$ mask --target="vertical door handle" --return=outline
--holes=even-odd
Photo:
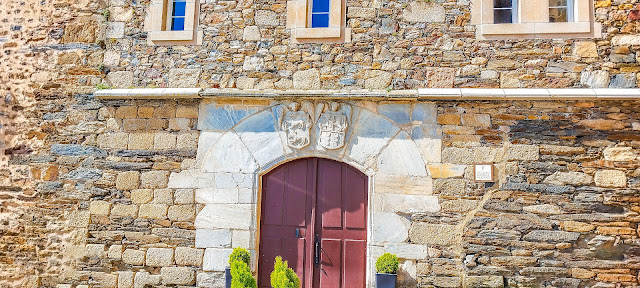
[[[318,266],[320,262],[320,252],[321,250],[319,238],[317,234],[316,233],[315,242],[314,260],[315,267],[316,266]]]
[[[300,238],[300,228],[296,228],[296,230],[295,234],[296,232],[295,236],[296,238]]]

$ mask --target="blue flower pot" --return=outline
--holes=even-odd
[[[397,274],[376,273],[376,288],[395,288],[396,286],[396,282]]]
[[[230,288],[231,286],[232,278],[230,270],[230,268],[226,268],[225,271],[225,288]]]

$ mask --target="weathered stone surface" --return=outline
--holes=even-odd
[[[622,74],[617,74],[613,76],[610,83],[609,88],[636,88],[637,86],[636,79],[636,73],[620,73]],[[632,59],[628,59],[624,61],[628,62],[635,62],[635,55],[632,55]]]
[[[205,251],[203,261],[203,271],[224,271],[228,264],[228,259],[233,249],[208,248],[207,248]]]
[[[202,265],[204,250],[202,249],[198,249],[186,247],[177,247],[175,250],[175,261],[177,265],[198,266]]]
[[[207,204],[198,214],[195,221],[196,228],[201,229],[220,229],[224,228],[239,229],[249,229],[252,221],[253,214],[251,205],[247,204]]]
[[[130,190],[137,189],[139,184],[140,177],[140,173],[136,171],[125,171],[127,172],[123,172],[119,173],[116,179],[116,189],[121,190]]]
[[[161,283],[162,277],[161,275],[151,275],[149,272],[145,271],[140,271],[142,272],[138,272],[135,274],[134,283],[134,288],[143,288],[148,286],[146,285],[158,285]]]
[[[473,150],[468,148],[447,147],[443,150],[442,155],[442,161],[447,163],[460,164],[473,164]]]
[[[626,187],[627,183],[627,179],[625,174],[623,171],[615,170],[600,170],[596,171],[594,179],[596,186],[603,187]]]
[[[468,212],[474,209],[479,205],[479,201],[475,200],[463,199],[457,199],[455,200],[443,201],[441,204],[441,208],[442,212],[446,212],[461,213]]]
[[[246,41],[258,41],[261,39],[261,35],[259,29],[259,27],[255,26],[248,26],[244,28],[243,35],[243,40]]]
[[[131,217],[135,218],[137,216],[138,210],[138,206],[136,205],[130,205],[114,204],[111,210],[111,216],[114,217]]]
[[[169,266],[173,265],[174,250],[170,248],[148,248],[146,254],[146,266]]]
[[[412,259],[421,260],[426,258],[428,254],[428,247],[423,245],[412,244],[400,243],[393,243],[385,245],[385,251],[392,254],[396,254],[397,257],[401,259]]]
[[[167,214],[169,219],[173,221],[192,221],[196,218],[195,217],[196,210],[194,205],[174,205],[169,207],[168,212]]]
[[[140,178],[141,182],[141,188],[148,188],[152,189],[159,188],[166,188],[168,182],[169,172],[165,171],[151,171],[147,172],[143,172]]]
[[[632,147],[609,147],[604,150],[603,153],[605,160],[612,161],[622,161],[626,162],[629,161],[633,161],[637,159],[637,154]]]
[[[381,202],[381,210],[385,212],[402,212],[406,213],[429,212],[435,212],[440,211],[441,208],[439,204],[436,196],[415,195],[399,194],[382,194],[377,196]]]
[[[523,239],[527,241],[546,242],[553,242],[557,243],[560,242],[572,242],[577,240],[581,233],[573,232],[558,231],[548,230],[534,230],[525,235]]]
[[[415,155],[420,155],[420,151],[409,135],[406,133],[401,133],[392,140],[389,143],[386,148],[383,149],[378,157],[378,173],[389,175],[425,176],[427,176],[427,174],[424,161],[419,157],[415,157]]]
[[[402,16],[401,16],[404,21],[416,23],[415,22],[445,22],[445,9],[440,5],[436,3],[432,3],[416,1],[410,3],[409,6],[402,11]]]
[[[277,13],[267,10],[257,10],[254,17],[256,25],[259,26],[276,26],[279,24],[278,17]]]
[[[524,161],[534,161],[539,159],[539,147],[535,145],[516,144],[511,146],[508,150],[506,156],[506,160],[509,161],[517,160]]]
[[[523,207],[523,211],[531,213],[539,214],[544,215],[551,215],[560,214],[564,213],[561,208],[555,205],[549,204],[539,204],[541,205],[537,205],[527,206]]]
[[[92,215],[96,215],[105,216],[109,214],[111,206],[111,203],[106,201],[91,201],[89,209],[89,211]]]
[[[351,137],[350,143],[346,145],[349,152],[349,157],[357,162],[362,163],[373,161],[374,157],[373,155],[377,155],[385,146],[392,137],[399,131],[398,127],[388,120],[367,110],[362,110],[353,129],[353,134]]]
[[[547,177],[542,182],[546,184],[557,185],[567,185],[580,186],[589,185],[593,183],[593,177],[587,174],[579,172],[560,172],[558,171]]]
[[[174,68],[169,70],[169,87],[182,88],[192,88],[197,87],[201,72],[201,69]]]
[[[133,72],[129,71],[115,71],[117,72],[112,72],[107,75],[107,80],[111,87],[116,88],[130,88],[133,84]]]
[[[195,283],[195,271],[188,267],[162,267],[161,270],[162,279],[163,283],[168,284],[187,285],[191,285]]]
[[[255,171],[257,164],[251,154],[242,142],[241,138],[235,133],[224,133],[214,145],[214,146],[205,153],[202,161],[205,172],[232,172],[249,173]],[[188,187],[179,187],[182,188],[190,188]]]
[[[145,251],[138,250],[132,249],[126,249],[122,254],[122,261],[127,264],[136,265],[143,265],[145,261]]]
[[[347,17],[350,18],[373,19],[376,17],[376,9],[374,8],[354,7],[348,7],[347,12]]]
[[[454,244],[457,238],[459,238],[460,233],[455,225],[432,224],[417,222],[413,223],[409,232],[409,236],[412,243],[415,243],[427,245],[449,245]]]
[[[433,178],[442,178],[459,177],[463,177],[466,167],[465,165],[443,164],[431,164],[427,166],[429,170],[429,175]]]
[[[573,52],[574,55],[581,57],[589,58],[598,57],[596,43],[592,41],[579,41],[574,43]]]
[[[583,71],[581,75],[580,81],[583,86],[589,88],[609,88],[610,76],[608,71],[600,70],[596,71]]]
[[[391,73],[385,71],[375,70],[370,70],[365,73],[365,88],[370,89],[379,89],[377,90],[386,89],[390,85],[393,77]],[[295,80],[294,82],[294,88],[295,86]]]
[[[504,287],[504,281],[503,276],[493,275],[488,275],[484,276],[466,276],[465,278],[463,288],[499,288]]]
[[[410,225],[410,221],[404,217],[401,216],[394,213],[374,213],[373,216],[374,221],[373,222],[372,241],[379,242],[394,242],[401,243],[407,240]]]
[[[105,150],[97,148],[98,147],[80,145],[68,144],[55,144],[51,146],[51,153],[56,155],[63,156],[93,156],[98,158],[105,157],[107,154]]]
[[[540,153],[542,154],[559,155],[575,155],[585,153],[586,149],[583,147],[560,146],[558,145],[540,145]]]
[[[584,125],[585,127],[597,130],[620,130],[625,128],[625,123],[621,121],[616,120],[600,119],[588,119],[579,121],[579,125]]]
[[[167,215],[167,212],[168,206],[164,204],[141,204],[139,210],[139,217],[141,218],[154,219],[165,219]]]
[[[134,272],[128,271],[121,271],[117,273],[118,277],[117,282],[118,288],[133,288],[134,282]]]
[[[564,221],[563,224],[563,229],[567,231],[574,232],[588,232],[594,230],[596,226],[588,223],[586,223],[574,221]]]
[[[224,272],[199,272],[197,275],[197,287],[212,288],[224,287],[225,283],[225,281]]]

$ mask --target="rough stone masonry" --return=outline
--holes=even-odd
[[[594,1],[594,19],[603,25],[602,39],[582,39],[475,41],[468,1],[432,1],[423,13],[407,14],[411,1],[347,1],[347,24],[352,30],[351,44],[291,44],[285,24],[285,1],[201,1],[199,22],[204,34],[203,46],[147,46],[143,27],[148,1],[100,1],[5,1],[0,4],[0,224],[0,287],[221,287],[220,264],[229,248],[253,245],[247,229],[213,230],[203,238],[196,238],[196,217],[205,206],[197,201],[195,189],[169,187],[170,177],[197,166],[201,99],[173,100],[97,100],[92,93],[98,84],[119,88],[190,87],[252,89],[380,89],[393,91],[427,87],[522,88],[637,88],[638,10],[636,0]],[[379,234],[374,253],[391,252],[401,257],[400,287],[635,287],[639,277],[640,101],[602,101],[582,100],[548,101],[508,100],[498,101],[396,100],[384,97],[371,100],[355,99],[352,105],[380,113],[379,106],[388,102],[413,108],[425,101],[432,108],[430,122],[407,122],[402,127],[408,133],[419,129],[434,140],[422,153],[431,182],[409,182],[421,188],[391,187],[413,195],[428,193],[437,199],[438,210],[418,209],[409,202],[392,202],[379,220],[399,228]],[[471,164],[488,162],[496,164],[498,180],[494,185],[472,182]],[[264,98],[221,99],[222,104],[268,108],[276,99]],[[241,200],[239,192],[220,196]],[[215,247],[208,258],[202,246]]]

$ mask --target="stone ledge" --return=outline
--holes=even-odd
[[[496,101],[517,100],[640,100],[640,89],[636,88],[624,89],[607,88],[593,89],[588,88],[544,89],[492,89],[470,88],[422,88],[415,90],[399,90],[395,91],[373,90],[276,90],[270,89],[266,90],[250,89],[245,90],[239,89],[163,88],[156,88],[150,89],[142,88],[140,89],[109,89],[96,91],[94,95],[99,99],[166,99],[189,98],[310,98],[353,99],[420,100],[492,100]]]
[[[189,98],[200,98],[201,88],[141,88],[139,89],[107,89],[94,92],[95,97],[99,99],[166,99]]]

